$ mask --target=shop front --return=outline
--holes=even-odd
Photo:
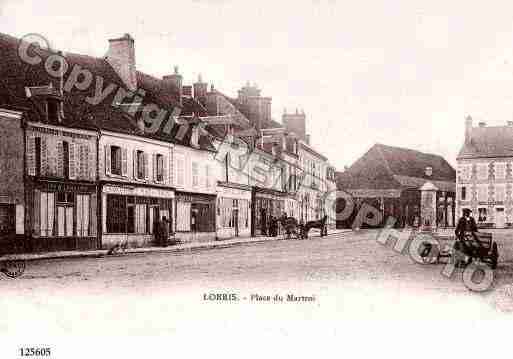
[[[102,188],[102,236],[101,240],[103,248],[110,248],[118,244],[126,244],[130,247],[138,247],[155,245],[155,228],[158,221],[169,223],[169,228],[173,228],[173,204],[175,196],[174,190],[145,186],[117,184],[104,184]]]
[[[253,187],[252,196],[252,230],[251,232],[252,236],[264,235],[265,236],[269,235],[273,221],[281,217],[286,210],[286,204],[288,193],[279,191],[257,187]]]
[[[182,242],[189,242],[214,240],[216,236],[216,195],[208,194],[184,192],[176,191],[176,203],[175,224],[176,239]]]
[[[247,186],[225,183],[218,183],[217,190],[217,219],[216,223],[218,239],[224,239],[236,237],[249,237],[251,234],[251,187]]]
[[[30,234],[28,241],[28,250],[33,252],[46,251],[73,250],[87,250],[100,248],[100,243],[97,234],[97,188],[95,184],[85,183],[74,183],[55,180],[36,180],[27,186],[27,198],[28,208],[32,209],[28,214],[28,219]]]

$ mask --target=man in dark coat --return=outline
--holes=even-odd
[[[165,247],[168,246],[168,243],[170,231],[170,224],[166,216],[164,216],[161,221],[160,226],[161,236],[161,246]]]
[[[463,215],[458,222],[455,232],[457,239],[460,243],[455,248],[459,249],[468,255],[473,256],[477,256],[477,252],[479,251],[482,246],[476,234],[478,230],[475,220],[471,215],[471,210],[466,207],[463,211]],[[472,234],[474,240],[472,241],[466,240],[464,235],[467,231]]]
[[[471,215],[471,210],[467,208],[466,208],[464,209],[463,210],[463,215],[458,222],[455,232],[457,238],[461,238],[465,232],[470,232],[474,235],[475,239],[476,237],[475,233],[478,232],[477,226],[475,220]]]

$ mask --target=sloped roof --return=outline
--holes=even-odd
[[[456,178],[456,172],[448,162],[440,156],[403,148],[388,146],[376,143],[373,147],[344,172],[337,172],[337,189],[395,189],[418,188],[428,181],[436,185],[440,190],[449,191],[454,191],[454,185]],[[426,176],[426,167],[432,167],[432,176]]]
[[[513,157],[513,126],[486,126],[484,127],[473,127],[471,131],[471,138],[470,142],[464,144],[459,152],[458,159],[488,157]]]
[[[138,131],[136,120],[142,116],[140,109],[146,104],[153,104],[167,112],[167,117],[173,112],[173,108],[179,106],[174,93],[169,93],[163,90],[163,81],[137,70],[138,90],[145,90],[142,105],[134,116],[129,115],[122,107],[114,106],[117,90],[122,89],[127,90],[122,80],[105,59],[66,52],[64,56],[68,65],[67,71],[64,75],[65,84],[73,68],[77,66],[90,71],[94,77],[90,86],[82,91],[74,87],[70,92],[65,91],[63,96],[64,118],[62,123],[51,123],[55,125],[96,130],[100,129],[154,138],[180,144],[187,145],[183,140],[176,141],[171,135],[159,131],[153,134],[148,133],[143,135]],[[41,121],[45,118],[39,102],[26,96],[25,87],[38,86],[44,86],[52,83],[54,88],[59,88],[59,79],[50,76],[44,68],[45,60],[54,53],[47,50],[30,48],[30,55],[38,54],[42,59],[41,63],[37,65],[31,65],[24,62],[18,55],[19,39],[0,33],[0,53],[2,57],[0,64],[0,106],[23,109],[26,113],[26,117],[31,121]],[[108,93],[103,100],[96,103],[91,103],[90,99],[94,99],[97,88],[102,84],[102,91],[106,91],[109,85],[114,89]],[[210,150],[213,146],[205,144],[209,140],[201,135],[200,142],[202,148]],[[128,105],[132,98],[122,101]],[[178,133],[178,128],[173,128],[172,133]],[[167,121],[161,124],[162,130]]]

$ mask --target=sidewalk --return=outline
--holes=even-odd
[[[282,235],[275,237],[250,237],[221,240],[197,243],[193,242],[174,245],[167,247],[153,247],[129,248],[124,251],[120,251],[113,255],[107,255],[108,249],[81,251],[61,251],[40,253],[20,254],[16,254],[0,256],[0,261],[5,260],[14,260],[12,259],[23,260],[57,259],[68,258],[96,258],[108,256],[118,256],[126,254],[156,253],[161,252],[177,252],[175,253],[217,248],[226,248],[237,245],[253,243],[258,243],[283,239]],[[346,233],[352,231],[349,229],[333,229],[328,232],[328,237],[338,234]],[[314,231],[309,238],[314,240],[320,238],[318,231]]]

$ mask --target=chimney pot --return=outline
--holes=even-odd
[[[485,127],[486,127],[486,122],[479,122],[479,127],[482,127],[480,128]]]
[[[467,116],[465,120],[465,144],[470,144],[472,139],[472,129],[473,125],[471,116]]]

